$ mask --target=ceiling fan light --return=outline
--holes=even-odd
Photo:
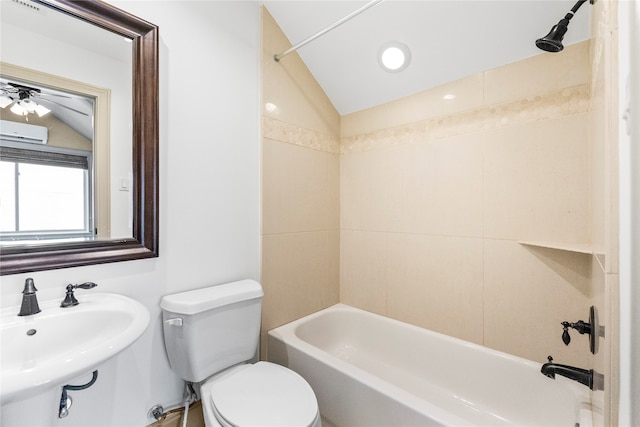
[[[24,99],[19,102],[20,106],[29,113],[34,113],[38,104],[33,101],[29,99]]]
[[[42,117],[50,112],[50,109],[47,108],[40,104],[36,106],[35,111],[38,115],[40,117]]]
[[[14,104],[10,109],[10,111],[17,115],[24,116],[28,114],[28,110],[27,112],[19,103],[14,103]]]
[[[5,108],[10,105],[13,101],[13,99],[6,95],[0,95],[0,106],[1,108]]]

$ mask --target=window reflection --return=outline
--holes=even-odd
[[[2,180],[0,187],[0,240],[36,240],[54,238],[93,237],[94,233],[90,178],[91,174],[91,153],[78,150],[62,150],[49,147],[31,147],[25,148],[20,145],[0,142],[0,152],[2,156],[0,163],[0,176]]]

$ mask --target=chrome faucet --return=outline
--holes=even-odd
[[[74,306],[79,304],[79,301],[75,298],[74,293],[74,289],[80,288],[81,289],[91,289],[97,286],[97,284],[92,282],[86,282],[82,284],[76,285],[69,284],[66,288],[66,293],[65,297],[60,306],[60,307],[64,308]]]
[[[35,314],[41,311],[38,304],[36,293],[37,290],[35,286],[33,278],[27,278],[25,281],[25,285],[23,291],[22,290],[23,297],[20,310],[18,316],[26,316]]]
[[[566,365],[552,363],[553,359],[552,356],[548,356],[548,363],[542,364],[541,373],[550,378],[555,379],[555,375],[557,374],[578,382],[589,387],[592,390],[604,390],[604,376],[592,370],[587,370]]]

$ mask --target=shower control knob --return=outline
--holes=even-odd
[[[561,322],[563,328],[562,339],[565,345],[569,345],[571,339],[568,330],[569,328],[573,328],[581,334],[586,334],[590,335],[592,330],[591,324],[580,320],[578,322],[572,323],[565,321]]]
[[[567,326],[566,328],[565,326],[562,335],[562,340],[564,343],[564,344],[568,346],[571,340],[571,338],[569,334]]]

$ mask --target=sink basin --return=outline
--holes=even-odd
[[[119,353],[139,338],[147,328],[150,318],[148,310],[139,302],[121,295],[105,293],[82,294],[78,306],[63,308],[59,307],[61,299],[40,302],[41,313],[29,316],[18,317],[19,307],[1,309],[0,320],[0,365],[1,371],[0,388],[1,404],[26,398],[49,388],[60,386],[80,375],[89,372],[105,361]]]

